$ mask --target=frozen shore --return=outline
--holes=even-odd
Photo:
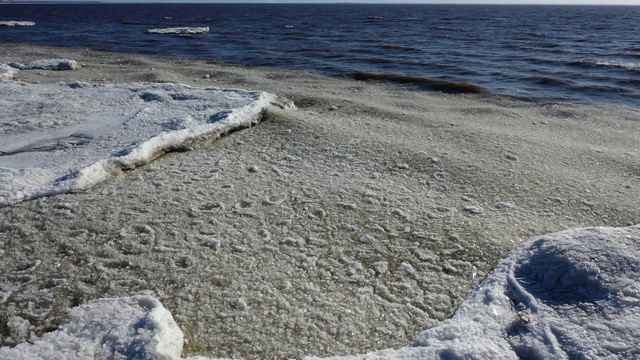
[[[22,203],[0,209],[0,324],[1,346],[12,346],[48,332],[69,321],[69,310],[94,299],[140,295],[159,299],[184,333],[184,356],[260,358],[347,355],[409,346],[422,331],[443,321],[495,267],[499,259],[529,237],[576,227],[632,225],[639,222],[639,112],[633,109],[528,103],[485,95],[449,95],[417,91],[404,87],[324,77],[313,73],[281,70],[236,68],[203,61],[151,58],[132,55],[0,44],[0,61],[25,63],[42,58],[76,59],[83,67],[72,72],[24,71],[16,75],[25,83],[54,84],[58,82],[115,83],[173,83],[264,91],[293,100],[297,110],[267,110],[264,123],[213,142],[203,141],[191,151],[170,154],[83,193],[62,195]]]

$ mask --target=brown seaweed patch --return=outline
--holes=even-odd
[[[488,91],[483,87],[469,83],[463,82],[452,82],[430,78],[402,75],[379,73],[359,72],[353,75],[353,78],[357,80],[364,80],[383,81],[404,84],[410,84],[415,85],[421,88],[449,93],[487,93]]]

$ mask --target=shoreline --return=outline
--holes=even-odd
[[[628,108],[529,103],[496,96],[454,95],[405,90],[402,86],[332,78],[305,71],[238,67],[184,59],[0,44],[0,60],[25,62],[45,58],[69,58],[84,66],[74,71],[25,71],[19,73],[20,81],[47,83],[78,81],[108,83],[135,82],[175,82],[195,86],[229,87],[270,92],[294,101],[297,111],[270,111],[263,123],[184,153],[172,153],[84,193],[53,196],[0,209],[3,274],[0,283],[13,284],[15,289],[6,299],[2,319],[17,316],[30,320],[33,334],[39,334],[62,323],[69,308],[95,298],[152,293],[170,310],[188,341],[183,354],[249,358],[345,355],[410,345],[419,332],[446,318],[508,250],[532,236],[583,226],[623,226],[640,222],[637,206],[640,174],[635,161],[640,155],[637,140],[639,111]],[[29,282],[20,282],[28,265],[37,264],[29,274]],[[4,333],[1,345],[10,345]]]

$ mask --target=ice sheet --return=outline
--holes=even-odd
[[[266,93],[231,89],[199,88],[173,84],[142,84],[100,85],[74,82],[52,85],[34,85],[16,82],[2,82],[0,86],[0,188],[0,207],[29,199],[61,193],[84,190],[109,178],[123,169],[130,169],[147,163],[166,151],[189,148],[189,142],[204,136],[216,136],[237,128],[248,126],[259,119],[264,110],[276,102],[276,97]]]
[[[591,228],[565,231],[532,239],[511,252],[462,304],[453,317],[420,334],[412,346],[395,350],[391,349],[369,354],[335,358],[346,359],[489,359],[548,358],[559,359],[634,358],[640,356],[640,330],[637,326],[640,317],[640,225],[626,228]],[[179,359],[182,348],[182,333],[167,310],[154,298],[145,295],[134,297],[96,300],[73,309],[68,323],[57,330],[31,342],[23,343],[14,348],[0,348],[0,357],[19,359],[50,358],[55,355],[69,354],[75,358],[89,358],[121,354],[130,358],[161,359]],[[200,355],[189,359],[205,360]]]

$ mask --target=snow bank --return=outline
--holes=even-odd
[[[34,26],[35,24],[35,22],[25,21],[0,21],[0,26]]]
[[[132,297],[94,300],[71,310],[69,321],[58,329],[34,341],[22,343],[13,348],[4,347],[0,349],[0,358],[17,360],[52,359],[155,359],[159,360],[179,358],[183,347],[183,334],[174,321],[169,311],[162,306],[159,301],[149,296],[140,295]]]
[[[563,359],[637,358],[640,354],[640,329],[637,325],[640,321],[640,225],[626,228],[591,228],[565,231],[532,239],[510,253],[461,305],[453,317],[420,334],[412,347],[353,356],[336,357],[342,359],[516,359],[520,358]],[[178,359],[182,348],[182,334],[167,311],[155,299],[146,296],[97,300],[73,309],[69,323],[31,343],[23,343],[14,348],[0,348],[0,358],[48,358],[54,354],[72,354],[74,358],[92,358],[96,354],[108,356],[117,352],[131,358],[166,359]],[[205,357],[192,357],[201,360]]]
[[[265,93],[231,89],[199,88],[173,84],[146,84],[94,85],[83,83],[73,83],[53,85],[32,85],[16,82],[0,82],[0,207],[38,197],[83,190],[109,178],[123,169],[131,169],[147,163],[167,151],[188,148],[189,142],[203,136],[216,136],[237,128],[248,126],[259,119],[264,109],[276,103],[275,96]]]
[[[174,27],[172,28],[168,28],[150,29],[145,31],[145,33],[152,34],[206,34],[210,32],[209,27]]]

